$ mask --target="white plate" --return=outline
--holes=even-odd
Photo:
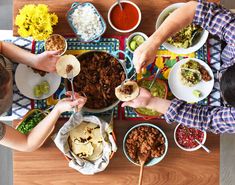
[[[54,73],[48,73],[43,77],[38,74],[33,72],[32,68],[29,67],[23,64],[19,64],[17,67],[15,74],[15,79],[16,85],[21,93],[27,97],[31,99],[35,99],[39,100],[41,99],[45,99],[49,97],[54,94],[59,87],[61,81],[61,77]],[[43,97],[37,98],[35,97],[33,91],[34,86],[37,85],[43,81],[47,81],[48,82],[50,86],[50,90],[49,94],[45,95],[41,96]]]
[[[211,69],[206,63],[201,60],[194,58],[187,58],[189,59],[184,59],[176,63],[171,70],[169,75],[168,82],[171,91],[174,95],[174,96],[181,100],[183,100],[191,103],[200,101],[204,99],[209,95],[213,88],[214,84],[214,77],[213,73]],[[183,85],[183,83],[181,81],[179,73],[180,73],[180,66],[184,64],[190,60],[193,60],[199,63],[203,66],[205,67],[205,68],[209,73],[212,78],[213,79],[207,82],[203,81],[203,80],[194,86],[190,87]],[[193,95],[193,90],[199,90],[202,94],[202,96],[198,98]]]

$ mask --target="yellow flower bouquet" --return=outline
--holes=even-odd
[[[51,13],[51,15],[48,11],[48,6],[43,4],[33,5],[35,4],[28,4],[30,5],[26,5],[21,9],[20,9],[19,13],[16,17],[16,19],[15,24],[19,27],[18,30],[18,34],[22,37],[28,37],[32,36],[34,40],[45,40],[53,33],[53,29],[52,26],[56,25],[58,22],[58,18],[56,14],[55,13]]]

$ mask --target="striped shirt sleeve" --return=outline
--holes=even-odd
[[[176,99],[174,99],[171,104],[165,116],[166,121],[169,123],[177,122],[185,125],[189,127],[193,127],[201,130],[205,130],[210,131],[214,133],[235,133],[235,108],[229,107],[222,107],[206,106],[202,106],[195,104],[189,104],[183,101]]]
[[[194,18],[193,23],[202,27],[210,32],[211,34],[219,36],[221,40],[223,40],[227,42],[227,44],[235,44],[235,14],[224,8],[222,6],[215,3],[203,2],[205,1],[200,0],[196,9],[196,12]]]

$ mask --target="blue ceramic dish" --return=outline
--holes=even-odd
[[[76,35],[79,40],[79,41],[84,42],[98,42],[100,39],[101,35],[103,35],[106,30],[106,24],[103,18],[93,4],[89,3],[80,3],[76,2],[72,4],[70,9],[67,13],[67,20],[69,24],[73,31]],[[89,6],[93,9],[95,14],[97,14],[101,23],[102,27],[102,29],[101,33],[99,33],[89,40],[83,40],[78,33],[80,31],[78,30],[74,27],[74,26],[72,22],[72,20],[71,16],[78,7],[86,7],[84,6]]]
[[[126,141],[127,137],[133,129],[134,129],[141,126],[149,126],[154,128],[160,131],[160,132],[163,136],[165,140],[165,150],[164,154],[160,157],[157,157],[150,160],[149,162],[144,165],[147,166],[152,166],[160,162],[165,156],[167,152],[168,148],[168,142],[167,138],[165,134],[160,128],[153,124],[149,123],[141,123],[137,125],[136,125],[129,129],[127,133],[125,134],[123,142],[123,150],[125,155],[130,162],[134,164],[139,166],[139,164],[132,160],[129,156],[126,150]]]

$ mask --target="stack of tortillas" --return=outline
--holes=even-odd
[[[93,123],[87,122],[83,122],[78,126],[70,131],[69,138],[69,144],[70,148],[74,154],[76,154],[78,157],[92,161],[94,161],[100,158],[103,152],[103,140],[99,126]]]
[[[130,101],[136,98],[139,94],[140,89],[137,83],[133,81],[129,81],[131,80],[124,82],[124,84],[120,85],[119,86],[115,88],[115,94],[117,98],[121,101]]]
[[[77,58],[73,55],[64,55],[60,57],[56,64],[56,68],[57,74],[64,78],[67,78],[67,74],[72,71],[73,75],[73,77],[77,76],[80,72],[80,63]]]

